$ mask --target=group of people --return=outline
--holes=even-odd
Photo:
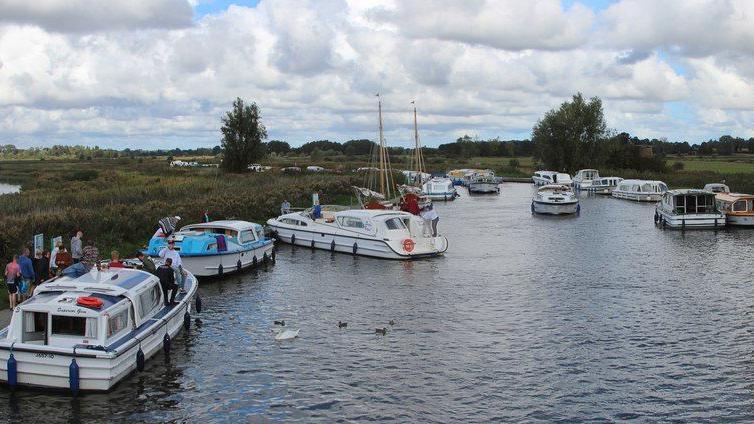
[[[77,278],[88,273],[94,268],[101,269],[100,256],[94,240],[83,241],[84,232],[79,229],[70,241],[70,250],[61,242],[57,242],[52,250],[38,250],[32,258],[30,247],[22,247],[20,254],[14,255],[5,268],[4,276],[9,298],[9,305],[12,310],[17,304],[32,296],[36,286],[52,278],[63,276]],[[143,269],[159,277],[165,298],[165,305],[173,304],[179,291],[185,292],[184,284],[187,273],[183,270],[181,258],[173,240],[169,239],[166,247],[159,254],[165,261],[158,268],[152,260],[142,252],[136,253]],[[167,237],[173,233],[180,218],[176,216],[160,219],[158,232],[160,236]],[[128,266],[121,260],[119,251],[113,249],[107,268],[123,268]]]

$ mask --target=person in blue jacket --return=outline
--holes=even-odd
[[[33,293],[28,293],[29,289],[35,281],[36,276],[32,261],[29,257],[30,251],[28,247],[22,249],[22,254],[19,258],[19,263],[21,274],[21,281],[18,290],[22,299],[28,298]]]

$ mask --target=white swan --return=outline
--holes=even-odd
[[[278,341],[292,340],[298,337],[300,330],[301,329],[286,329],[284,330],[278,330],[275,336],[275,340]]]

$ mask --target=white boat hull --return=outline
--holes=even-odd
[[[268,222],[269,226],[277,232],[277,239],[284,243],[330,251],[378,258],[403,260],[437,256],[442,254],[447,248],[447,239],[441,236],[418,240],[411,253],[392,248],[387,242],[379,239],[370,239],[363,237],[334,234],[329,234],[321,232],[313,232],[276,225]]]
[[[134,338],[109,351],[79,348],[74,353],[72,349],[63,349],[52,346],[23,343],[15,343],[13,350],[14,357],[17,362],[17,385],[22,386],[70,390],[69,369],[74,357],[79,368],[79,390],[100,392],[109,390],[136,369],[136,357],[140,345],[146,361],[163,349],[163,339],[166,333],[173,339],[184,327],[184,315],[191,310],[191,301],[197,290],[198,284],[195,278],[190,277],[187,293],[176,298],[178,303],[165,314],[166,320],[157,322],[138,331],[135,335],[141,338],[140,343]],[[0,343],[0,381],[7,384],[8,380],[7,364],[10,354],[11,343],[4,341]],[[7,327],[1,335],[7,334]]]
[[[441,201],[451,201],[455,199],[457,195],[457,193],[455,190],[451,192],[437,193],[427,193],[426,196],[430,199],[434,201],[434,200]]]
[[[723,228],[726,222],[726,218],[722,213],[712,214],[691,214],[681,215],[671,214],[657,207],[656,212],[658,216],[658,224],[664,228],[679,229],[714,229]]]
[[[550,203],[534,201],[532,203],[532,210],[534,213],[543,214],[559,215],[564,214],[576,214],[579,210],[579,202],[561,203]]]
[[[616,198],[621,199],[636,201],[647,202],[658,202],[662,199],[663,193],[645,193],[629,192],[617,190],[612,190],[612,196]]]
[[[494,183],[484,182],[480,183],[476,182],[469,182],[468,187],[469,191],[473,193],[497,193],[499,190],[498,184]]]
[[[264,256],[271,257],[274,244],[270,242],[257,248],[245,251],[228,253],[216,255],[198,256],[182,256],[181,259],[184,267],[193,274],[198,277],[209,277],[221,275],[220,268],[222,264],[222,275],[240,271],[254,266],[254,256],[258,264],[262,263]],[[239,261],[241,266],[239,267]]]
[[[737,226],[754,226],[754,216],[746,216],[726,215],[726,221],[728,225]]]

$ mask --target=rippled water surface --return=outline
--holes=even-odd
[[[752,334],[752,231],[735,230],[681,233],[656,229],[652,224],[653,206],[602,197],[583,197],[580,217],[542,217],[530,215],[531,185],[503,184],[500,196],[464,197],[453,203],[437,205],[441,228],[452,245],[444,258],[406,263],[378,260],[281,245],[275,267],[202,285],[202,323],[174,339],[171,362],[165,363],[162,352],[148,362],[146,372],[132,375],[109,394],[70,397],[22,391],[12,396],[3,388],[0,416],[43,422],[51,417],[72,421],[171,421],[235,422],[239,420],[336,421],[383,420],[442,422],[627,420],[754,421],[754,338]],[[269,331],[277,318],[302,331],[298,340],[276,343]],[[388,336],[375,335],[374,328],[388,326]],[[348,321],[348,329],[338,330],[337,321]]]

